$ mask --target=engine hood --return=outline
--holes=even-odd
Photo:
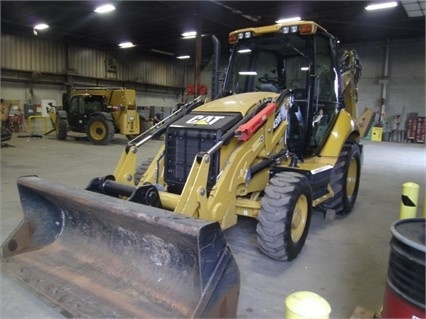
[[[242,114],[243,116],[249,112],[254,105],[266,98],[276,98],[279,94],[274,93],[270,92],[250,92],[248,93],[243,93],[229,96],[209,102],[200,106],[196,110],[197,112],[218,113],[229,113],[238,112]]]

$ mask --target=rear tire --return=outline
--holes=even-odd
[[[88,138],[93,144],[100,145],[105,145],[111,142],[115,132],[114,124],[103,117],[99,116],[95,116],[88,121],[87,128],[87,134]]]
[[[345,142],[345,144],[331,173],[330,184],[335,194],[336,195],[318,206],[320,209],[325,210],[330,209],[335,210],[337,215],[345,215],[351,212],[356,202],[360,181],[361,161],[361,157],[358,144],[352,141]]]
[[[307,178],[300,174],[292,172],[282,172],[277,174],[270,180],[270,184],[266,187],[264,196],[261,202],[261,208],[259,214],[259,221],[257,227],[257,238],[259,249],[269,257],[279,261],[292,260],[299,254],[306,240],[310,225],[312,208],[312,192],[310,184]]]
[[[56,136],[58,140],[65,140],[67,137],[67,133],[68,127],[67,120],[57,117],[55,126]]]

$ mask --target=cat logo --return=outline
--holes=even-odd
[[[201,125],[211,125],[215,123],[221,119],[225,118],[225,116],[212,116],[196,115],[187,121],[186,123],[190,124]]]

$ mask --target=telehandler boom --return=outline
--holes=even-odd
[[[2,246],[4,268],[23,281],[36,285],[30,278],[50,274],[72,295],[67,303],[43,290],[60,307],[78,315],[110,316],[115,310],[120,316],[185,317],[235,317],[239,290],[239,275],[236,263],[224,239],[222,231],[236,224],[239,215],[256,218],[258,245],[261,251],[271,258],[282,261],[295,259],[304,246],[314,206],[325,214],[348,214],[354,207],[359,187],[362,153],[360,139],[368,127],[371,111],[363,113],[361,126],[356,119],[356,86],[361,70],[356,51],[344,51],[341,60],[336,39],[313,21],[299,22],[238,30],[230,33],[229,40],[233,47],[220,96],[211,102],[199,97],[188,103],[141,135],[128,142],[113,174],[94,178],[84,191],[33,177],[19,177],[18,185],[25,217],[23,222]],[[137,152],[147,141],[160,135],[165,135],[164,144],[150,163],[137,163]],[[84,295],[83,307],[75,308],[78,295]],[[16,263],[26,271],[19,272]]]

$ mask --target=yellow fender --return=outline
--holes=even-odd
[[[338,157],[340,153],[343,146],[350,136],[351,137],[358,141],[360,135],[358,126],[356,122],[346,110],[341,110],[338,115],[338,117],[332,131],[329,136],[319,156],[326,157]]]

